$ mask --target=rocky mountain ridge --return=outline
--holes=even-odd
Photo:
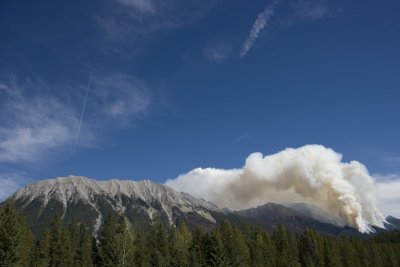
[[[322,233],[332,235],[342,234],[349,235],[361,235],[357,230],[346,226],[340,221],[315,206],[302,203],[282,204],[269,203],[260,206],[240,211],[230,211],[226,209],[221,209],[211,202],[194,197],[186,193],[177,191],[165,185],[153,182],[149,180],[137,181],[112,179],[107,181],[100,181],[80,176],[69,176],[39,181],[25,186],[14,193],[7,201],[13,201],[17,209],[24,214],[34,233],[39,236],[49,225],[56,213],[60,214],[65,223],[74,218],[78,221],[87,225],[92,234],[96,235],[107,214],[123,215],[139,228],[148,228],[155,217],[159,217],[165,225],[170,226],[176,225],[181,221],[185,221],[190,228],[199,227],[208,230],[216,227],[224,220],[228,220],[242,228],[246,224],[256,225],[272,233],[280,223],[296,232],[300,232],[307,228],[313,228]],[[389,230],[400,229],[399,220],[393,217],[389,217],[386,227]],[[376,228],[378,232],[387,230]]]
[[[172,224],[183,215],[188,214],[197,216],[211,223],[215,223],[215,219],[211,215],[211,211],[220,211],[218,207],[212,203],[205,200],[196,198],[186,193],[176,191],[170,187],[147,180],[141,181],[119,180],[115,179],[106,181],[99,181],[80,176],[69,176],[45,180],[27,185],[13,194],[9,199],[13,201],[18,209],[23,212],[34,229],[47,225],[56,212],[61,213],[62,218],[67,220],[73,217],[86,223],[94,233],[98,230],[105,216],[110,212],[118,214],[123,214],[133,222],[145,225],[156,215],[167,223]]]

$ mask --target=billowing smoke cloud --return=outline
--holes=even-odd
[[[276,0],[273,2],[264,9],[264,11],[259,14],[258,17],[254,23],[248,37],[246,39],[243,45],[242,49],[240,53],[240,57],[243,58],[251,48],[258,37],[259,33],[267,26],[267,24],[274,13],[274,10],[276,6],[279,2],[281,0]]]
[[[330,149],[320,145],[308,145],[296,149],[290,148],[272,155],[264,156],[260,153],[253,153],[246,160],[244,167],[240,169],[225,170],[208,168],[204,169],[200,168],[195,169],[172,180],[168,180],[166,184],[174,188],[211,201],[222,207],[227,207],[233,210],[243,209],[270,202],[287,202],[300,201],[316,205],[345,220],[348,225],[358,228],[362,233],[371,231],[370,225],[383,227],[384,218],[377,206],[374,190],[374,181],[363,164],[356,161],[348,163],[342,162],[342,155]]]

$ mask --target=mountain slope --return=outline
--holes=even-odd
[[[59,213],[65,222],[70,221],[73,217],[87,225],[92,233],[96,234],[106,216],[110,213],[117,215],[122,214],[140,229],[145,229],[150,226],[152,218],[158,216],[165,225],[175,225],[180,221],[185,221],[190,228],[198,227],[208,230],[216,227],[224,220],[228,220],[233,224],[243,228],[248,223],[257,225],[270,232],[274,231],[277,226],[281,224],[296,232],[300,232],[307,228],[313,228],[323,234],[336,235],[361,235],[357,230],[349,227],[343,227],[320,210],[307,204],[297,203],[287,207],[279,204],[269,203],[258,207],[245,210],[232,212],[220,209],[212,203],[175,190],[167,186],[149,181],[137,181],[119,180],[99,181],[77,176],[69,176],[41,181],[25,186],[13,194],[7,201],[13,201],[17,209],[23,212],[34,233],[38,236],[48,227],[55,214]],[[400,229],[400,220],[389,216],[388,220],[387,229]],[[376,229],[378,233],[386,229]]]
[[[40,234],[49,223],[57,212],[61,214],[64,221],[69,221],[73,217],[89,226],[90,230],[94,233],[98,230],[105,216],[110,213],[124,215],[139,227],[148,227],[152,218],[157,215],[164,223],[173,224],[180,220],[186,220],[189,225],[193,224],[208,228],[216,225],[216,220],[211,216],[211,211],[218,212],[219,210],[217,206],[202,199],[195,198],[185,193],[178,192],[167,186],[149,181],[137,181],[119,180],[99,181],[77,176],[68,176],[45,180],[25,186],[11,196],[8,201],[14,201],[17,209],[23,212],[35,233]]]
[[[303,203],[286,203],[281,205],[292,209],[304,215],[312,218],[321,222],[332,224],[343,227],[347,224],[343,221],[343,220],[332,215],[328,212],[314,205]]]
[[[277,226],[281,224],[286,226],[293,231],[297,232],[301,232],[308,228],[313,228],[323,234],[336,235],[340,230],[342,228],[333,224],[322,222],[305,215],[293,209],[278,204],[272,203],[267,203],[267,204],[259,206],[258,207],[234,212],[235,214],[246,217],[251,218],[259,225],[269,232],[273,232]]]

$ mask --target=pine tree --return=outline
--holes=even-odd
[[[238,228],[234,227],[233,229],[234,245],[234,250],[233,265],[236,266],[249,266],[250,264],[250,252],[246,241],[244,237]]]
[[[74,267],[78,267],[80,266],[79,257],[78,255],[80,250],[79,233],[79,227],[75,217],[74,217],[69,224],[67,233],[65,233],[68,237],[65,236],[66,239],[67,237],[69,242],[68,244],[69,250],[68,248],[69,253],[68,258],[68,266]]]
[[[122,267],[134,265],[134,259],[135,251],[134,244],[135,240],[135,235],[132,228],[123,215],[119,215],[118,222],[115,221],[114,216],[110,215],[106,218],[104,223],[103,228],[101,232],[100,244],[101,266],[118,266]]]
[[[299,240],[300,260],[303,266],[325,266],[324,260],[324,256],[323,252],[324,245],[323,240],[315,230],[306,230],[300,235]]]
[[[225,258],[224,257],[225,253],[224,252],[224,248],[220,232],[217,230],[213,230],[211,233],[206,236],[206,247],[205,262],[206,262],[208,266],[224,266],[224,262]]]
[[[70,252],[69,249],[68,231],[64,227],[62,221],[61,216],[57,213],[53,219],[50,226],[49,247],[49,265],[53,267],[61,267],[68,266]]]
[[[341,261],[340,250],[335,238],[325,237],[324,240],[324,256],[325,266],[334,267],[338,267],[343,266],[342,262]]]
[[[34,246],[34,237],[32,232],[25,220],[25,218],[22,214],[18,213],[17,215],[17,219],[18,223],[17,222],[18,230],[18,238],[19,240],[17,250],[18,255],[19,259],[19,266],[28,266],[30,263]]]
[[[153,222],[152,226],[147,236],[146,248],[149,252],[147,258],[148,263],[152,266],[169,266],[170,261],[168,247],[168,243],[167,236],[160,218],[156,217]]]
[[[103,228],[100,233],[100,245],[99,243],[100,250],[101,266],[110,267],[117,266],[119,261],[119,252],[118,239],[116,233],[116,224],[115,217],[110,213],[106,218],[103,224]]]
[[[136,231],[134,241],[134,247],[135,245],[134,254],[134,258],[133,263],[134,261],[135,266],[145,266],[148,261],[146,261],[146,255],[148,254],[146,251],[146,244],[147,240],[146,239],[146,235],[142,232]],[[135,227],[132,228],[136,229]]]
[[[50,264],[50,235],[49,230],[46,229],[43,234],[42,238],[40,241],[38,245],[39,257],[38,266],[49,266]]]
[[[134,263],[134,255],[135,251],[134,244],[135,234],[130,224],[128,223],[123,215],[120,215],[116,229],[117,245],[118,247],[119,261],[117,266],[125,267],[126,266],[132,266]]]
[[[95,267],[101,266],[102,260],[100,254],[99,247],[99,243],[96,237],[92,237],[91,241],[92,249],[92,254],[91,252],[92,258],[92,262]]]
[[[0,266],[15,266],[19,263],[20,257],[18,249],[20,240],[19,239],[19,234],[17,213],[12,203],[6,203],[0,210]]]
[[[354,244],[353,240],[345,237],[339,237],[340,250],[342,262],[343,266],[347,267],[351,267],[360,265],[358,261],[357,253]]]
[[[275,257],[276,252],[271,239],[266,232],[259,229],[253,229],[255,228],[249,230],[248,235],[248,239],[250,251],[251,259],[251,266],[275,266]]]
[[[300,266],[298,251],[297,243],[296,238],[293,233],[289,231],[285,226],[279,225],[277,230],[273,233],[273,238],[277,251],[277,255],[276,262],[277,266],[281,267],[290,266]]]
[[[192,240],[191,234],[188,229],[186,223],[182,222],[177,228],[173,228],[170,232],[170,253],[171,257],[170,266],[190,266],[190,256],[189,249],[191,242],[191,238]]]
[[[197,228],[192,231],[192,241],[189,249],[190,255],[190,261],[193,267],[203,266],[207,265],[206,264],[207,255],[206,257],[207,251],[208,235],[204,233],[198,228]]]
[[[78,264],[77,266],[85,267],[89,267],[93,266],[92,257],[92,244],[90,236],[87,230],[87,227],[83,224],[80,225],[79,234],[79,242],[78,246],[79,248],[77,254],[77,260]]]
[[[250,255],[248,247],[244,237],[239,230],[231,225],[228,221],[224,221],[221,225],[220,231],[223,245],[224,249],[224,264],[231,266],[248,266],[250,262]]]

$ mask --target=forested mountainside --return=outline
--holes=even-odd
[[[204,231],[197,228],[190,231],[184,221],[177,226],[166,227],[157,216],[153,221],[150,228],[146,231],[139,230],[130,224],[123,215],[116,217],[111,213],[105,220],[96,238],[91,236],[85,224],[73,220],[64,224],[59,214],[54,217],[49,228],[45,230],[41,239],[35,239],[22,214],[17,212],[11,202],[0,207],[0,266],[52,266],[56,267],[83,266],[350,266],[400,266],[400,232],[396,230],[377,235],[367,239],[359,239],[350,237],[321,235],[312,228],[297,234],[280,225],[271,235],[255,225],[248,225],[242,230],[225,220],[221,226],[210,231]]]
[[[79,176],[69,176],[39,181],[33,184],[29,184],[15,192],[6,202],[13,202],[17,210],[23,214],[28,224],[36,237],[40,238],[45,229],[49,227],[53,217],[59,214],[63,223],[68,223],[73,219],[86,225],[91,235],[97,235],[101,225],[109,214],[116,216],[123,215],[129,223],[142,230],[149,229],[154,218],[158,217],[165,226],[176,226],[181,222],[185,222],[190,229],[199,228],[209,231],[221,225],[222,221],[226,220],[243,229],[244,224],[253,224],[270,233],[274,232],[278,225],[285,225],[289,230],[300,233],[308,228],[312,228],[323,234],[332,235],[350,235],[360,237],[364,236],[355,229],[348,227],[343,227],[343,222],[338,220],[328,213],[312,205],[300,203],[282,205],[270,203],[246,210],[236,211],[221,209],[214,204],[205,200],[194,197],[186,193],[177,191],[165,185],[146,180],[142,181],[131,181],[114,179],[107,181],[99,181]],[[399,229],[398,219],[389,216],[386,228],[391,230]],[[375,228],[376,232],[387,231],[384,229]]]

